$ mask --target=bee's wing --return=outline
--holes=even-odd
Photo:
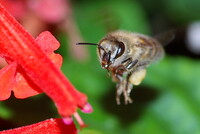
[[[159,43],[163,46],[165,46],[169,44],[175,37],[176,31],[178,30],[169,30],[169,31],[158,34],[154,36],[152,36],[156,39],[158,39],[156,40],[160,42]]]

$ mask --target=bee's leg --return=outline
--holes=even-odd
[[[117,91],[116,89],[116,101],[119,106],[120,104],[120,97],[123,92],[124,82],[123,81],[123,77],[117,73],[112,73],[112,77],[113,81],[117,82],[116,87]]]
[[[124,88],[123,92],[124,94],[125,104],[132,103],[132,101],[130,97],[130,94],[133,87],[133,85],[139,85],[145,77],[146,75],[146,69],[142,69],[138,70],[129,74],[128,75],[126,79],[124,81]]]
[[[127,59],[122,62],[122,64],[126,65],[125,66],[125,69],[128,70],[129,70],[135,66],[138,62],[137,58],[136,60],[132,60],[131,56],[130,58]]]
[[[132,103],[132,99],[130,97],[130,93],[126,92],[129,90],[130,92],[132,88],[132,85],[130,83],[127,85],[131,85],[131,89],[128,89],[124,88],[124,100],[125,104],[127,104]]]
[[[124,90],[124,83],[125,85],[124,81],[121,81],[117,83],[116,97],[116,101],[119,106],[120,104],[120,97]]]
[[[125,65],[126,70],[129,70],[135,66],[138,62],[137,58],[136,60],[128,62],[126,66]]]
[[[116,101],[119,106],[120,102],[120,97],[123,92],[124,98],[124,100],[125,104],[132,103],[132,101],[130,97],[129,98],[130,94],[130,90],[132,90],[129,88],[132,88],[132,84],[131,84],[128,82],[127,81],[125,78],[124,80],[120,81],[117,85],[116,97]]]
[[[133,85],[129,82],[129,77],[131,76],[131,72],[130,74],[128,74],[126,79],[125,80],[124,94],[125,104],[132,103],[132,101],[130,97],[130,93],[132,89]]]
[[[132,73],[131,72],[127,78],[127,84],[128,82],[127,87],[127,93],[129,97],[132,89],[133,89],[133,85],[132,82],[131,84],[129,80]]]

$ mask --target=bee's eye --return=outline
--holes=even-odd
[[[123,42],[117,42],[117,48],[118,46],[116,54],[114,58],[115,59],[116,59],[121,56],[124,52],[125,50],[125,46]]]

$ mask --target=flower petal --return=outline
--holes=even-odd
[[[17,70],[15,78],[15,84],[13,86],[12,91],[13,91],[16,98],[22,99],[32,96],[36,95],[42,92],[38,86],[33,83],[23,71],[19,66],[17,69]]]
[[[62,119],[58,119],[59,118],[55,119],[49,119],[41,122],[26,126],[9,130],[1,131],[0,130],[0,134],[76,134],[78,133],[74,123],[72,123],[68,125],[65,124]]]
[[[14,82],[14,77],[16,70],[17,64],[13,62],[13,63],[7,66],[0,70],[0,100],[4,100],[10,97],[12,85]]]
[[[56,39],[50,32],[46,31],[44,32],[43,32],[40,34],[39,35],[35,40],[40,48],[41,48],[43,52],[47,54],[48,58],[50,58],[53,63],[60,68],[62,64],[62,62],[63,60],[61,55],[57,54],[54,53],[54,51],[58,49],[60,46],[60,44]]]
[[[39,35],[35,40],[39,46],[46,54],[53,53],[53,51],[57,50],[60,46],[60,44],[56,39],[50,32],[46,31],[44,32],[43,32],[40,34]]]
[[[59,68],[61,68],[63,60],[62,56],[59,54],[52,53],[52,54],[47,55],[49,59],[51,59],[52,62]]]

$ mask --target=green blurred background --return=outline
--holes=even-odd
[[[132,91],[131,96],[133,103],[129,105],[117,105],[115,101],[115,85],[107,74],[107,71],[102,69],[97,58],[95,46],[87,46],[89,57],[88,61],[77,61],[67,53],[64,50],[69,48],[62,44],[58,52],[62,54],[64,58],[64,63],[62,67],[63,71],[77,89],[88,95],[89,102],[94,107],[94,112],[90,114],[83,114],[80,112],[82,119],[90,126],[79,132],[82,134],[200,134],[200,65],[199,56],[191,53],[185,48],[185,39],[182,30],[178,39],[171,43],[172,47],[167,46],[165,58],[161,62],[151,65],[147,70],[147,76],[140,86],[135,87]],[[200,0],[94,0],[76,0],[71,2],[73,8],[73,12],[81,34],[86,42],[91,42],[96,43],[108,32],[117,29],[123,29],[150,35],[154,35],[161,32],[176,28],[186,29],[188,24],[200,20]],[[6,101],[0,103],[0,116],[4,122],[6,120],[8,125],[0,125],[4,129],[14,126],[14,127],[29,124],[53,117],[58,117],[54,104],[44,95],[39,95],[34,97],[23,100],[19,100],[12,98]],[[63,44],[66,44],[68,39],[64,34],[60,33],[56,35],[58,40]],[[177,48],[172,45],[181,46]],[[84,46],[75,46],[79,48]]]

